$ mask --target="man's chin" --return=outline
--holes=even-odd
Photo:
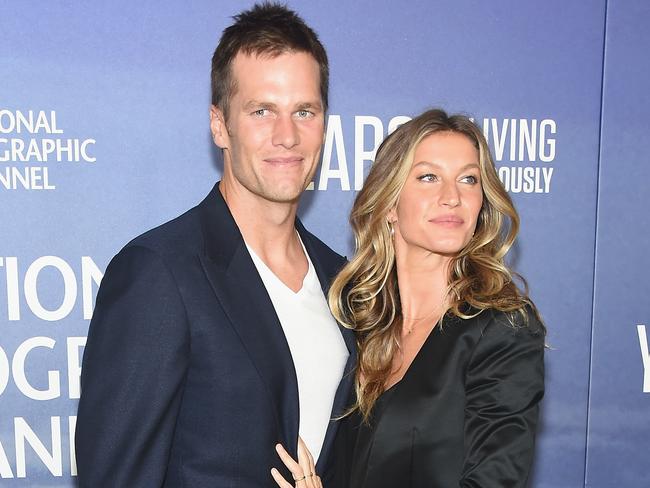
[[[293,192],[289,193],[277,193],[267,194],[263,196],[270,201],[275,203],[294,204],[298,203],[299,199],[303,192]]]
[[[264,197],[270,201],[278,203],[297,203],[309,183],[299,184],[291,183],[293,184],[285,184],[273,185],[272,188],[270,184],[264,191]]]

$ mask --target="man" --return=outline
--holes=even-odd
[[[215,144],[224,150],[224,178],[196,208],[130,242],[110,263],[100,288],[84,355],[76,440],[80,487],[245,487],[273,486],[270,469],[276,467],[291,480],[273,448],[280,441],[295,458],[299,433],[313,454],[325,486],[338,486],[333,446],[338,422],[332,419],[341,413],[349,400],[354,352],[352,333],[338,326],[328,311],[325,295],[329,283],[344,260],[303,228],[296,215],[299,196],[313,177],[323,141],[328,82],[327,55],[313,31],[294,13],[279,5],[263,4],[235,16],[236,22],[225,30],[213,57],[210,125]]]

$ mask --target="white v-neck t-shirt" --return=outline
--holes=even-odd
[[[299,398],[299,433],[315,459],[318,460],[332,412],[334,397],[343,373],[349,354],[338,325],[331,314],[317,275],[303,243],[303,249],[309,264],[309,269],[303,280],[302,288],[298,292],[294,292],[281,281],[255,253],[250,247],[246,244],[253,261],[270,297],[282,327],[289,346],[296,372]]]

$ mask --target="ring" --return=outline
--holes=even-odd
[[[314,475],[315,473],[311,473],[304,476],[309,477],[315,476]]]
[[[295,478],[294,476],[294,481],[296,481],[296,482],[305,480],[307,476],[304,476],[300,478]]]

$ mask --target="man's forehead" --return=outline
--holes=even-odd
[[[311,54],[300,51],[287,51],[273,55],[265,53],[260,54],[240,52],[234,59],[232,64],[231,89],[232,96],[244,96],[246,102],[256,98],[262,101],[272,101],[267,98],[274,94],[290,92],[293,98],[300,98],[302,103],[321,104],[320,80],[320,71],[317,63]]]
[[[233,59],[232,64],[233,67],[239,65],[246,65],[262,63],[286,56],[299,58],[302,57],[309,57],[317,65],[317,60],[308,52],[289,49],[283,49],[281,50],[270,50],[250,52],[245,50],[240,50]]]

